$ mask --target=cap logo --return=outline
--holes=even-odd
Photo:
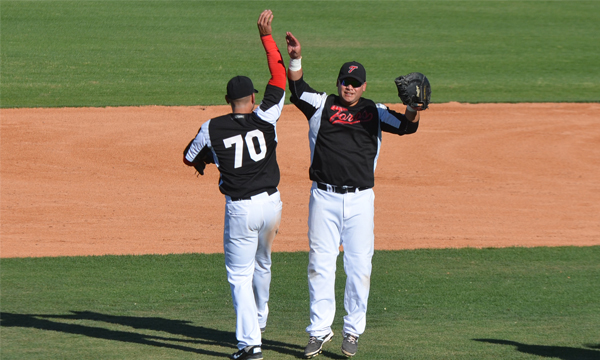
[[[348,73],[352,73],[354,70],[358,69],[358,66],[353,66],[355,65],[351,66],[350,65]]]

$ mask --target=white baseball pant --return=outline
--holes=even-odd
[[[310,324],[306,329],[310,336],[321,336],[329,333],[335,316],[335,282],[336,262],[340,246],[343,246],[344,269],[347,276],[344,297],[344,306],[347,314],[344,318],[343,333],[359,336],[364,332],[366,325],[366,315],[374,248],[374,193],[372,189],[341,194],[318,189],[315,182],[312,187],[309,206],[308,233],[310,250],[309,254],[308,277],[310,300]]]
[[[261,345],[261,328],[266,326],[269,311],[268,306],[271,275],[271,248],[280,225],[282,206],[279,191],[269,196],[266,192],[254,196],[249,200],[233,201],[227,196],[224,226],[224,244],[225,262],[228,281],[230,285],[233,303],[236,314],[236,335],[239,349],[252,345]]]

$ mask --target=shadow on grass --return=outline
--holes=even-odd
[[[551,358],[556,358],[564,360],[600,360],[600,351],[580,348],[556,346],[536,345],[530,345],[508,340],[490,339],[473,339],[474,341],[485,342],[494,344],[515,346],[517,351],[528,354]],[[600,349],[600,344],[592,345],[590,344],[585,346],[591,349]]]
[[[71,314],[63,315],[35,314],[18,314],[4,312],[0,313],[1,327],[20,327],[82,335],[94,338],[132,343],[167,348],[205,355],[224,357],[237,350],[237,343],[234,332],[225,331],[198,326],[190,325],[189,321],[174,320],[155,317],[144,317],[118,316],[86,311],[72,311]],[[170,333],[178,337],[155,336],[132,331],[125,331],[85,325],[61,322],[61,321],[78,321],[85,320],[126,326],[136,329]],[[284,354],[299,356],[303,351],[303,347],[293,344],[263,339],[263,346],[265,350],[275,351]],[[231,352],[225,353],[207,350],[192,345],[202,345],[225,346],[233,347]]]

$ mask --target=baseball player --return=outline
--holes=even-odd
[[[367,85],[365,68],[359,62],[347,62],[341,67],[337,80],[338,95],[329,95],[314,90],[304,81],[301,63],[301,44],[289,31],[286,36],[287,48],[290,59],[288,70],[288,83],[291,93],[291,102],[308,118],[311,161],[309,176],[312,181],[308,222],[309,254],[308,277],[310,300],[310,323],[306,329],[310,339],[303,353],[307,359],[321,354],[323,344],[333,338],[332,325],[336,308],[334,294],[336,263],[340,245],[343,245],[344,270],[347,276],[344,298],[344,306],[347,313],[343,320],[343,339],[340,351],[348,357],[356,355],[358,338],[365,330],[367,305],[374,248],[374,177],[383,131],[401,135],[414,133],[417,129],[422,108],[407,107],[405,114],[396,113],[385,106],[362,97]]]
[[[261,333],[267,324],[269,292],[271,277],[271,247],[280,224],[282,205],[277,187],[281,178],[276,157],[277,138],[276,124],[281,114],[285,99],[286,72],[282,57],[271,34],[272,10],[264,10],[258,20],[258,27],[262,43],[266,52],[271,77],[266,87],[262,102],[255,109],[255,90],[251,80],[243,76],[237,76],[231,79],[227,85],[226,102],[231,105],[232,113],[206,121],[184,151],[184,163],[197,169],[202,175],[206,164],[214,162],[220,172],[219,189],[225,195],[224,244],[225,263],[236,316],[236,335],[238,342],[238,351],[231,355],[230,359],[263,359],[261,345]]]

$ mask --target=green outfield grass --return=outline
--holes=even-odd
[[[375,255],[366,333],[360,339],[357,359],[531,359],[554,358],[570,360],[598,359],[600,355],[598,328],[600,321],[600,247],[579,247],[378,251]],[[187,254],[183,255],[74,257],[1,259],[1,316],[1,359],[221,359],[235,350],[235,321],[222,255]],[[263,342],[265,359],[295,359],[301,357],[307,338],[304,329],[308,322],[307,253],[274,253],[271,314]],[[338,311],[334,325],[335,340],[326,346],[320,359],[340,359],[342,300],[344,276],[340,262],[337,285]]]
[[[224,104],[224,85],[233,75],[244,74],[253,78],[258,89],[263,89],[269,76],[263,51],[258,38],[256,21],[262,9],[271,8],[275,13],[274,36],[287,61],[284,38],[285,31],[293,31],[302,42],[306,79],[317,90],[334,92],[337,72],[344,61],[358,60],[366,66],[368,74],[367,96],[379,102],[399,102],[393,81],[396,76],[414,71],[426,73],[433,84],[432,102],[600,102],[600,74],[598,70],[600,27],[600,1],[384,1],[242,1],[138,0],[68,1],[54,0],[20,1],[2,0],[0,4],[1,28],[1,107],[117,106],[122,105],[201,105]]]
[[[274,34],[287,62],[284,46],[284,31],[292,31],[302,41],[306,79],[316,89],[332,93],[339,65],[348,60],[361,61],[367,68],[369,85],[366,96],[382,102],[398,102],[392,78],[416,70],[427,74],[433,85],[433,102],[600,102],[599,45],[600,1],[247,1],[135,0],[71,1],[49,0],[21,1],[1,0],[0,5],[0,107],[120,106],[125,105],[222,105],[225,83],[237,73],[251,76],[261,93],[269,76],[255,21],[265,7],[275,11]],[[358,359],[599,359],[600,355],[598,328],[600,321],[600,247],[417,250],[375,252],[367,331],[361,338]],[[235,350],[235,321],[222,255],[187,254],[183,255],[75,257],[4,259],[0,260],[0,359],[221,359]],[[308,320],[307,253],[274,253],[271,317],[264,338],[265,359],[299,359],[308,338],[304,331]],[[344,274],[340,265],[337,287],[338,312],[334,328],[337,335],[318,359],[344,359],[339,352]]]

